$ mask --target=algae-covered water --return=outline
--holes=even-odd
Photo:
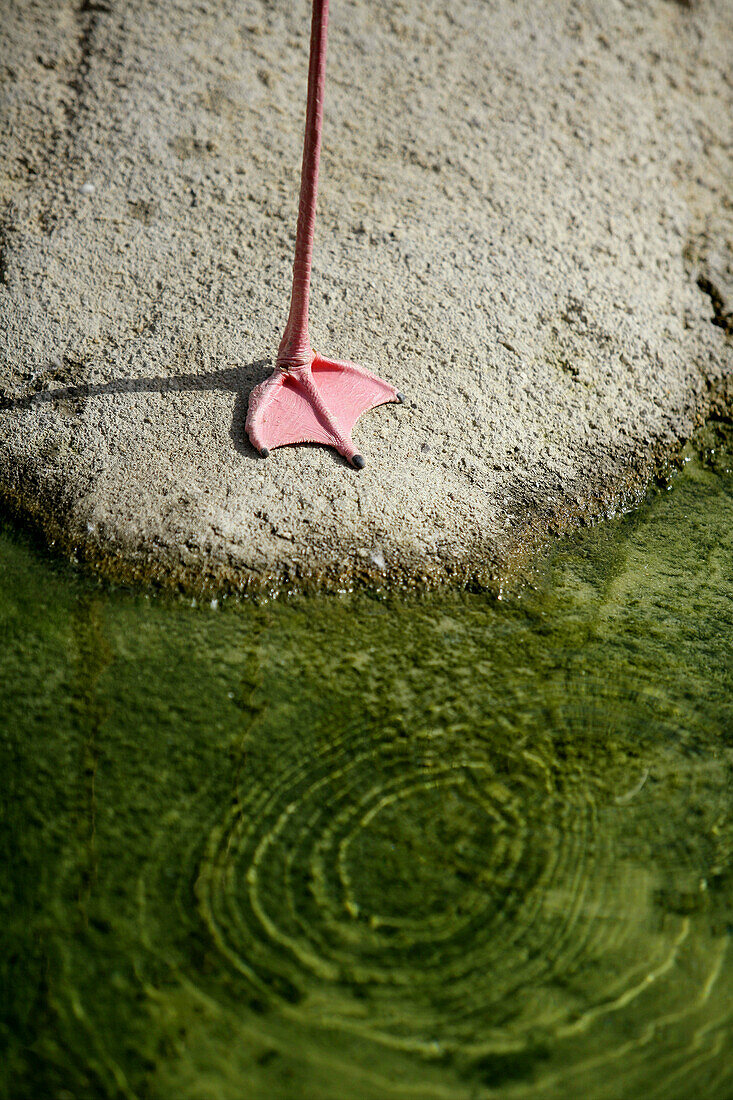
[[[482,1098],[728,1100],[733,1096],[733,449],[709,430],[700,456],[639,511],[560,543],[531,587],[502,602],[479,594],[208,605],[111,589],[52,559],[7,527],[0,537],[0,762],[2,773],[0,1096],[14,1100],[79,1100],[114,1097],[166,1100],[360,1100]]]

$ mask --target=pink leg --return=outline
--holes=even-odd
[[[348,362],[325,359],[315,354],[310,343],[308,327],[309,298],[325,86],[327,32],[329,0],[313,0],[306,124],[290,312],[278,352],[276,369],[266,381],[254,389],[250,396],[246,429],[253,444],[266,458],[271,448],[289,443],[314,442],[332,446],[358,468],[364,467],[364,459],[358,454],[351,438],[351,429],[361,413],[382,403],[404,400],[395,388],[364,369]]]

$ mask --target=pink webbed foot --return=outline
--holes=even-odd
[[[253,445],[266,458],[272,448],[289,444],[310,442],[332,446],[359,470],[366,464],[358,452],[351,437],[352,428],[361,414],[370,409],[389,402],[401,402],[405,399],[395,388],[356,364],[325,359],[315,354],[311,364],[286,369],[278,366],[271,376],[253,390],[250,396],[245,428]]]

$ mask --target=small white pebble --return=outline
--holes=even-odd
[[[95,187],[93,183],[88,181],[83,183],[79,189],[80,193],[84,195],[90,195],[94,193]]]
[[[386,569],[386,562],[383,554],[378,551],[370,553],[370,561],[376,568],[382,571]]]
[[[211,608],[215,610],[218,606],[218,599],[212,599],[211,602]]]

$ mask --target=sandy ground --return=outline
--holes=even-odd
[[[540,539],[630,504],[670,462],[703,417],[731,406],[732,211],[731,182],[733,3],[729,0],[453,0],[332,0],[325,130],[311,317],[313,346],[324,354],[362,362],[406,393],[408,401],[365,414],[353,434],[369,465],[360,473],[322,447],[283,448],[262,461],[243,434],[248,393],[270,371],[287,312],[299,180],[310,14],[308,0],[0,0],[0,493],[12,511],[34,520],[57,545],[117,575],[216,587],[347,586],[367,574],[396,585],[425,579],[501,583]]]

